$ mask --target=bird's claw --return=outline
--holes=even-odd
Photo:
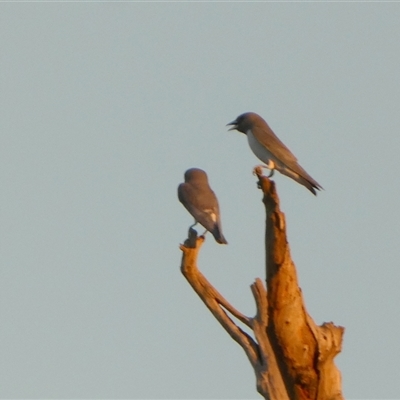
[[[270,178],[274,175],[275,167],[274,163],[270,161],[268,164],[269,165],[257,165],[253,170],[253,175],[260,176],[262,175],[262,169],[269,169],[270,171],[269,175],[266,177]]]

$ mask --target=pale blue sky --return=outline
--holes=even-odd
[[[302,166],[326,189],[315,198],[305,188],[276,173],[275,178],[287,220],[289,240],[308,309],[317,323],[332,321],[346,327],[343,350],[337,359],[346,398],[400,398],[399,339],[400,223],[399,204],[400,98],[400,4],[396,3],[107,3],[1,3],[0,8],[0,179],[2,188],[0,198],[0,398],[258,398],[252,369],[240,347],[223,331],[180,274],[180,246],[193,219],[177,200],[176,189],[188,167],[204,168],[219,199],[228,246],[218,246],[209,236],[199,259],[202,271],[237,308],[251,316],[255,309],[249,286],[257,276],[264,277],[264,211],[251,169],[258,163],[248,146],[245,136],[224,126],[246,110],[260,113],[298,158]]]

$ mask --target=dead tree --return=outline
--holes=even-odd
[[[266,212],[266,233],[265,238],[266,260],[266,288],[259,277],[251,286],[257,309],[255,317],[247,317],[234,308],[209,282],[197,267],[197,258],[205,237],[198,237],[194,230],[189,230],[189,237],[180,248],[183,253],[181,265],[181,272],[214,316],[228,333],[244,350],[255,372],[257,390],[266,400],[344,400],[341,389],[341,375],[334,363],[334,358],[341,350],[344,328],[330,322],[317,326],[307,312],[301,290],[298,284],[296,269],[290,255],[289,245],[287,241],[285,215],[280,211],[279,201],[274,182],[263,176],[261,168],[256,168],[255,172],[259,180],[258,184],[263,192],[263,201]],[[245,332],[233,322],[232,315],[253,331],[254,338]]]

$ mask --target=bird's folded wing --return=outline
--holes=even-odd
[[[218,218],[219,212],[218,203],[214,192],[210,189],[205,193],[196,189],[196,188],[189,184],[183,183],[178,188],[178,197],[181,202],[193,217],[208,230],[212,230]]]
[[[286,164],[291,162],[292,163],[296,163],[297,161],[296,157],[290,151],[274,133],[267,123],[266,123],[261,126],[257,124],[253,127],[252,132],[254,136],[261,144],[267,148],[267,150],[277,158]]]
[[[252,131],[254,136],[262,145],[266,147],[268,151],[272,154],[285,165],[285,166],[317,187],[322,188],[320,184],[319,184],[298,164],[297,159],[293,154],[282,142],[274,133],[270,127],[265,122],[265,126],[255,126]]]

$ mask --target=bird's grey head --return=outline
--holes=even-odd
[[[191,168],[187,170],[184,175],[185,182],[196,181],[201,181],[208,182],[208,178],[206,172],[200,169],[196,168]]]
[[[227,126],[232,126],[229,130],[229,131],[234,130],[238,130],[238,131],[246,134],[248,130],[254,126],[259,121],[263,119],[257,114],[252,112],[247,112],[237,117],[237,119],[227,124]]]

